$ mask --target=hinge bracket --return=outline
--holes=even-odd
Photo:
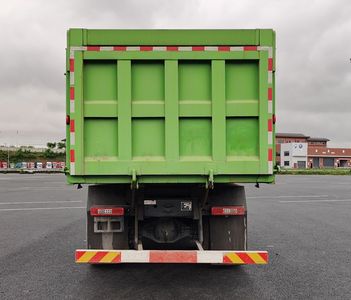
[[[137,179],[136,171],[134,168],[132,171],[131,187],[132,190],[138,189],[139,187]]]
[[[206,188],[209,189],[213,189],[214,187],[214,177],[213,170],[211,169],[209,170],[208,179],[206,183]]]

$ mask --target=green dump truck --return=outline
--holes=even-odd
[[[67,34],[66,88],[67,178],[69,184],[88,184],[87,215],[87,247],[76,251],[76,263],[194,263],[265,264],[269,260],[267,251],[248,251],[247,246],[247,208],[244,188],[240,183],[273,183],[275,114],[274,110],[275,32],[269,29],[241,30],[106,30],[70,29]]]

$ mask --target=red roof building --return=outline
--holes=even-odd
[[[281,144],[290,143],[308,143],[307,160],[307,168],[327,168],[344,167],[351,168],[351,148],[329,148],[327,144],[330,139],[324,138],[319,138],[307,136],[303,134],[297,133],[276,133],[276,163],[280,165],[281,159],[280,153],[281,151]]]

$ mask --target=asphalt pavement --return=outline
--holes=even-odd
[[[229,267],[206,265],[161,265],[144,264],[114,265],[94,267],[87,265],[75,265],[74,260],[74,249],[85,247],[85,206],[87,187],[79,190],[66,184],[64,174],[0,174],[0,299],[275,299],[351,299],[351,176],[278,176],[276,185],[262,185],[259,189],[247,184],[249,248],[253,250],[269,250],[270,262],[267,266],[253,266]]]

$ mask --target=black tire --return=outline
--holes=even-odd
[[[102,237],[102,233],[94,233],[94,218],[90,214],[90,207],[97,205],[127,205],[129,187],[126,185],[93,185],[88,187],[87,213],[86,240],[88,249],[104,249],[103,241]],[[119,233],[113,233],[112,242],[112,249],[104,248],[109,250],[118,249],[129,249],[128,238],[129,222],[129,218],[125,216],[124,219],[124,231]]]
[[[215,185],[215,189],[210,193],[208,202],[209,207],[216,206],[245,206],[245,215],[239,216],[207,216],[203,218],[204,238],[204,247],[210,250],[247,250],[247,211],[245,191],[243,186],[232,184]]]
[[[211,216],[209,219],[209,225],[210,229],[209,236],[209,249],[214,250],[247,250],[247,228],[246,223],[247,218],[245,214],[245,216],[232,216],[228,217],[218,216]]]

